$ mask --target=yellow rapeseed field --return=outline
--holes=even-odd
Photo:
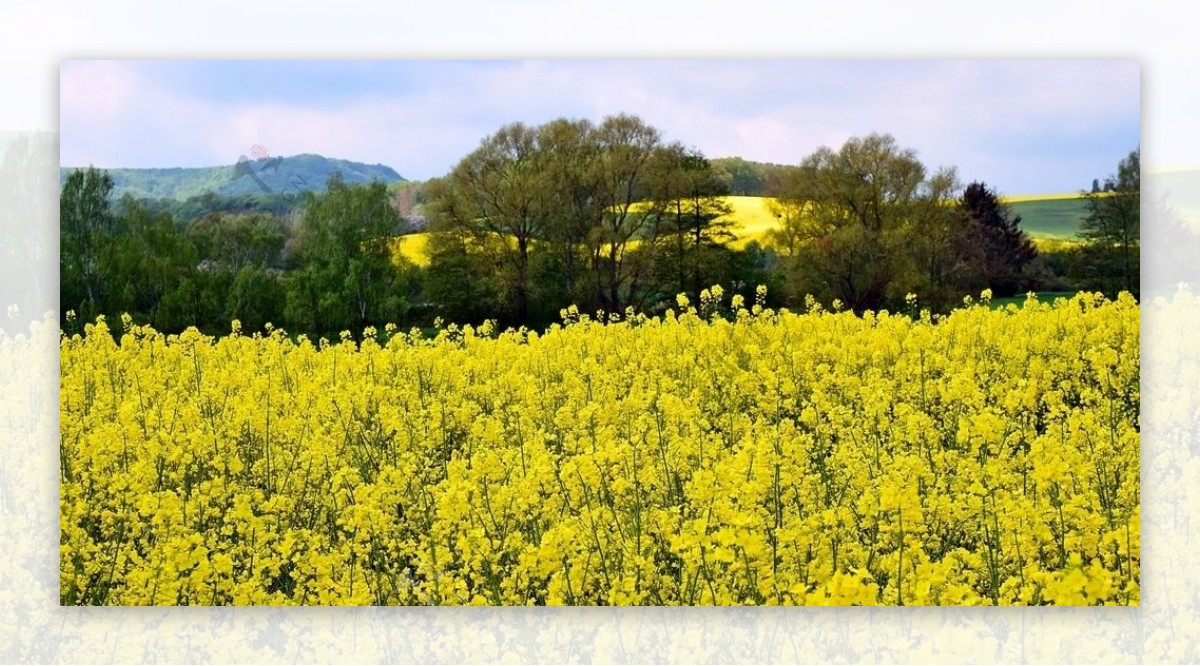
[[[779,218],[770,210],[775,198],[754,196],[724,196],[721,200],[730,207],[731,211],[719,220],[733,223],[731,229],[736,237],[729,245],[735,249],[745,249],[752,241],[764,246],[774,246],[770,233],[780,228]],[[428,266],[430,262],[428,246],[430,232],[421,232],[393,238],[393,255],[397,260],[402,257],[419,266]],[[1079,198],[1079,193],[1067,193],[1002,197],[1003,202],[1009,203],[1062,200]],[[1033,241],[1044,251],[1061,250],[1075,242],[1071,240],[1036,236]],[[638,245],[635,240],[632,245]]]
[[[752,240],[764,246],[772,245],[771,232],[781,228],[780,220],[770,208],[775,200],[772,198],[748,196],[729,196],[722,198],[732,211],[721,219],[734,223],[732,231],[738,238],[730,244],[736,249],[744,249]]]
[[[888,604],[1138,604],[1140,587],[1139,484],[1139,305],[1127,295],[1113,302],[1092,294],[994,310],[975,302],[937,319],[917,309],[904,313],[786,312],[724,298],[717,288],[661,318],[564,313],[564,324],[542,333],[448,326],[433,340],[391,329],[325,343],[274,331],[211,338],[190,330],[176,337],[124,322],[96,322],[61,334],[60,596],[63,604]]]
[[[773,199],[749,196],[728,196],[721,199],[732,209],[730,213],[722,217],[722,221],[732,222],[734,226],[732,230],[737,237],[730,245],[736,249],[743,249],[753,240],[765,245],[770,244],[769,233],[779,227],[779,221],[769,209],[769,203]],[[396,237],[392,240],[392,257],[399,262],[401,257],[419,266],[426,266],[430,265],[429,246],[430,232],[420,232]],[[631,247],[637,247],[638,241],[631,241]]]
[[[430,264],[429,242],[430,232],[419,232],[393,238],[391,244],[392,260],[398,264],[402,258],[418,266],[424,267]]]

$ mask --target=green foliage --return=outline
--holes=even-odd
[[[598,126],[584,120],[559,119],[537,127],[515,124],[504,126],[459,163],[447,178],[427,186],[426,191],[435,232],[459,235],[467,252],[492,251],[499,291],[511,296],[514,307],[508,314],[517,322],[528,323],[533,315],[530,300],[534,292],[547,297],[553,290],[533,283],[535,264],[539,279],[561,286],[557,302],[541,301],[537,306],[543,313],[573,303],[613,312],[644,301],[650,266],[635,248],[639,244],[653,244],[665,233],[682,233],[683,214],[672,229],[665,222],[665,208],[674,200],[682,213],[687,196],[705,197],[681,175],[690,159],[697,174],[711,169],[706,160],[675,145],[663,145],[659,132],[635,116],[620,115],[605,118]],[[713,222],[707,212],[693,211],[691,224]]]
[[[512,239],[513,251],[501,252],[500,257],[511,275],[509,286],[515,298],[515,317],[522,322],[528,319],[530,286],[529,261],[532,240],[545,236],[554,213],[552,200],[546,186],[548,175],[538,130],[518,122],[505,126],[484,140],[478,148],[461,160],[441,187],[436,189],[435,209],[440,217],[440,228],[481,242]]]
[[[1002,203],[997,194],[981,182],[972,182],[965,189],[958,203],[963,229],[961,248],[967,273],[976,279],[966,285],[975,289],[991,288],[996,297],[1011,296],[1029,287],[1026,270],[1037,255],[1037,250],[1021,226],[1022,216],[1014,215],[1010,207]]]
[[[709,161],[698,151],[684,149],[680,146],[671,146],[666,158],[670,167],[663,178],[664,188],[660,195],[665,201],[656,245],[663,251],[654,265],[659,268],[660,281],[673,282],[675,293],[689,293],[698,299],[700,291],[708,285],[720,283],[714,273],[722,272],[720,260],[715,258],[726,243],[735,239],[731,221],[722,218],[732,212],[732,208],[723,198],[728,192],[727,185]]]
[[[115,206],[111,203],[111,177],[97,169],[72,172],[61,191],[62,294],[64,311],[73,308],[82,319],[105,313],[114,321],[125,312],[164,331],[180,331],[191,325],[213,333],[227,332],[230,320],[239,319],[247,330],[261,330],[266,323],[293,325],[305,332],[331,335],[347,329],[359,334],[365,326],[405,320],[414,285],[418,283],[413,266],[395,266],[388,243],[403,227],[383,182],[351,186],[338,177],[331,179],[326,192],[303,197],[303,216],[296,235],[288,222],[274,215],[207,213],[191,223],[174,219],[168,207],[141,202],[126,193]]]
[[[230,320],[226,312],[226,296],[230,291],[232,275],[225,271],[189,270],[183,274],[174,288],[164,295],[155,312],[155,317],[151,322],[156,329],[178,333],[191,325],[213,334],[228,333]]]
[[[112,178],[105,172],[90,168],[70,173],[63,184],[60,197],[60,262],[61,302],[64,310],[73,309],[85,320],[90,320],[100,313],[99,305],[105,298],[105,279],[110,273],[111,241],[117,233],[117,219],[112,213],[109,198],[113,188]]]
[[[793,166],[749,161],[739,157],[726,157],[711,160],[713,168],[719,179],[724,182],[730,194],[744,196],[773,196],[788,172],[796,168]]]
[[[958,188],[953,170],[941,170],[929,176],[913,150],[899,148],[891,136],[874,134],[848,140],[838,152],[823,147],[802,162],[783,184],[778,199],[782,225],[776,240],[790,252],[785,264],[789,292],[796,300],[810,294],[826,302],[837,300],[855,310],[879,309],[890,302],[901,302],[909,290],[942,299],[952,277],[956,212],[943,204]]]
[[[258,265],[248,264],[239,269],[233,278],[229,289],[224,310],[229,320],[239,320],[245,330],[255,331],[263,330],[266,324],[281,322],[286,292],[280,280],[268,270]]]
[[[1139,148],[1131,152],[1119,162],[1117,174],[1108,176],[1104,182],[1104,193],[1083,193],[1087,212],[1082,222],[1080,235],[1087,243],[1084,254],[1086,275],[1091,285],[1113,295],[1118,291],[1128,291],[1136,296],[1140,294],[1139,265],[1141,192]]]
[[[393,263],[388,241],[400,232],[403,222],[390,203],[386,186],[381,182],[351,187],[336,176],[331,178],[324,194],[306,194],[306,205],[299,229],[297,254],[301,267],[290,276],[287,300],[288,319],[303,322],[307,330],[323,334],[335,334],[347,329],[357,334],[369,325],[399,320],[409,306],[401,274]]]
[[[152,321],[156,319],[158,305],[165,295],[175,289],[180,279],[198,260],[195,248],[185,234],[180,234],[169,214],[152,212],[127,195],[118,204],[121,233],[114,239],[110,281],[111,289],[107,306],[112,309],[138,315]]]
[[[188,233],[204,258],[234,273],[249,266],[261,268],[282,268],[283,250],[289,231],[285,222],[279,218],[269,214],[227,215],[218,213],[208,215],[189,226]]]
[[[429,244],[430,264],[424,273],[423,292],[428,300],[437,305],[434,313],[445,321],[465,323],[478,322],[501,315],[510,316],[499,296],[500,291],[494,276],[495,265],[487,253],[470,247],[471,241],[461,235],[450,233],[439,233],[432,236]]]
[[[160,208],[170,213],[177,221],[184,222],[194,221],[212,214],[248,215],[263,214],[286,219],[296,212],[302,209],[303,199],[296,192],[255,193],[230,196],[221,196],[214,192],[209,192],[190,197],[183,201],[171,199],[149,199],[143,200],[148,206]]]
[[[598,155],[596,168],[593,172],[599,183],[600,221],[589,229],[585,240],[590,255],[592,272],[596,287],[594,306],[609,312],[620,312],[628,304],[639,301],[648,264],[630,249],[634,241],[653,243],[659,232],[666,199],[661,195],[677,164],[674,158],[678,151],[662,144],[660,132],[635,116],[622,114],[605,118],[593,133]]]

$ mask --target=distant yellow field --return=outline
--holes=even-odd
[[[769,236],[771,231],[779,228],[779,221],[770,210],[769,206],[773,199],[768,197],[736,196],[725,197],[726,202],[730,204],[733,210],[726,218],[735,222],[732,231],[738,238],[729,245],[737,249],[743,249],[752,241],[757,241],[764,246],[770,244]],[[1043,201],[1056,201],[1076,199],[1080,197],[1079,193],[1022,195],[1002,197],[1004,203],[1025,203]],[[1052,245],[1051,240],[1060,245],[1069,244],[1069,239],[1045,239],[1047,246]],[[1038,242],[1044,239],[1036,238]]]
[[[1037,249],[1042,252],[1055,252],[1067,250],[1081,245],[1082,241],[1077,239],[1069,238],[1032,237],[1031,240]]]
[[[429,244],[431,237],[430,232],[419,232],[393,238],[391,244],[392,255],[393,261],[398,261],[403,258],[419,266],[424,267],[430,264]],[[516,248],[516,242],[509,237],[509,247]]]
[[[768,206],[773,199],[768,197],[740,196],[727,196],[725,200],[733,210],[722,220],[730,220],[734,223],[731,230],[737,238],[729,246],[736,249],[743,249],[753,240],[763,245],[770,245],[769,233],[779,227],[779,222]],[[427,266],[429,262],[428,249],[429,233],[423,232],[399,237],[394,241],[393,249],[395,258],[403,257],[420,266]],[[1001,197],[1005,203],[1019,203],[1066,200],[1079,198],[1079,193],[1023,195]],[[1059,247],[1069,244],[1070,240],[1035,237],[1035,241],[1043,250],[1052,246]]]
[[[429,233],[423,232],[398,237],[394,239],[392,244],[393,260],[403,257],[420,267],[428,266],[430,262],[428,251]]]
[[[730,204],[733,210],[725,219],[730,219],[735,222],[733,232],[738,238],[730,245],[737,249],[743,249],[750,241],[755,240],[762,244],[767,244],[767,237],[771,231],[779,228],[779,221],[770,210],[768,206],[772,199],[765,197],[737,196],[730,196],[725,198],[726,202]]]

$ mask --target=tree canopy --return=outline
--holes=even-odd
[[[1087,214],[1082,221],[1080,236],[1089,241],[1086,253],[1087,269],[1094,284],[1108,293],[1124,290],[1136,295],[1140,293],[1139,277],[1141,196],[1140,161],[1140,148],[1132,151],[1118,163],[1116,174],[1105,178],[1102,192],[1083,192],[1087,207]]]
[[[790,252],[786,262],[791,290],[797,294],[811,294],[825,301],[836,299],[855,310],[875,309],[915,289],[940,287],[941,273],[930,269],[938,263],[932,256],[919,266],[910,244],[917,240],[932,242],[939,253],[947,249],[955,219],[954,210],[944,204],[959,190],[954,169],[942,169],[930,174],[911,149],[900,148],[891,135],[874,134],[849,140],[837,151],[823,147],[804,160],[781,185],[776,212],[782,223],[775,239]]]
[[[289,317],[295,320],[308,320],[308,329],[329,334],[343,330],[360,331],[374,323],[400,320],[408,303],[389,241],[402,231],[403,222],[391,204],[386,186],[380,182],[356,186],[347,185],[335,175],[323,194],[306,193],[307,202],[298,231],[298,256],[301,266],[290,278],[287,302]]]
[[[713,225],[725,211],[716,197],[725,192],[710,162],[697,152],[663,140],[660,131],[634,116],[623,114],[604,118],[598,125],[586,120],[559,119],[534,127],[518,123],[504,126],[456,165],[449,175],[426,188],[432,231],[471,240],[442,246],[457,250],[437,256],[463,267],[462,253],[490,252],[499,268],[497,295],[512,306],[497,305],[513,322],[526,323],[573,303],[618,312],[631,305],[642,307],[657,292],[651,249],[668,237],[691,236],[690,249],[714,241]],[[682,250],[674,255],[680,276],[686,267],[690,280],[678,279],[677,288],[693,288],[704,279],[698,262],[684,257]],[[537,291],[543,304],[531,313],[530,299]]]

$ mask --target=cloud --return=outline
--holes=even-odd
[[[73,117],[77,114],[111,120],[129,112],[134,104],[141,84],[133,71],[121,63],[113,61],[77,61],[64,64],[61,73],[60,83],[61,89],[60,102],[63,112]]]
[[[737,155],[754,160],[795,163],[822,145],[838,146],[849,137],[876,131],[892,133],[901,146],[915,148],[927,165],[957,165],[964,170],[995,169],[982,176],[1013,192],[1064,189],[1063,173],[1077,172],[1072,182],[1105,175],[1123,154],[1100,155],[1112,144],[1135,146],[1139,119],[1139,72],[1137,63],[1084,61],[588,61],[320,63],[266,63],[74,62],[63,64],[61,129],[63,164],[93,163],[103,166],[164,166],[230,163],[258,142],[280,155],[308,152],[390,165],[412,179],[441,175],[486,136],[508,121],[539,123],[560,116],[591,118],[624,111],[636,113],[673,139],[715,156]]]

